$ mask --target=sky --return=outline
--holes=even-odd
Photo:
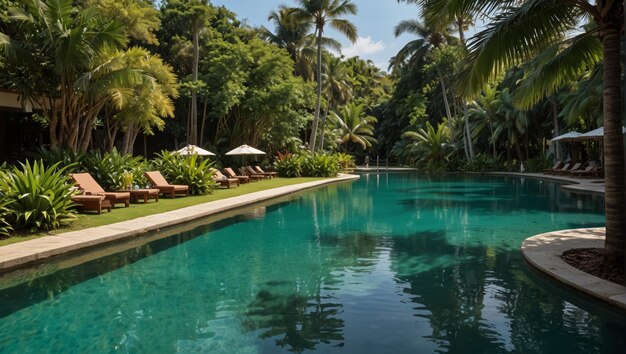
[[[353,44],[342,35],[336,32],[325,30],[326,35],[331,36],[342,43],[342,54],[347,57],[356,56],[370,60],[382,70],[387,70],[389,58],[393,56],[409,41],[415,39],[413,36],[404,34],[396,39],[393,33],[393,28],[403,19],[417,19],[418,9],[414,4],[408,5],[404,3],[400,3],[396,0],[351,0],[358,8],[357,16],[345,16],[357,26],[359,39]],[[246,19],[248,24],[252,26],[264,26],[273,31],[273,25],[266,20],[271,11],[275,10],[282,4],[289,6],[295,6],[295,1],[291,0],[210,0],[215,5],[222,5],[237,14],[240,20]]]

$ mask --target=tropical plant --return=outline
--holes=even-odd
[[[41,160],[45,166],[51,166],[58,163],[58,167],[61,168],[67,167],[66,172],[71,173],[80,170],[85,154],[81,152],[77,152],[70,149],[66,149],[55,147],[48,149],[44,147],[39,147],[36,152],[36,159]]]
[[[515,147],[517,152],[519,161],[525,161],[525,157],[521,145],[523,133],[525,135],[528,124],[528,117],[525,111],[516,109],[513,105],[512,98],[507,89],[505,89],[499,93],[496,103],[498,106],[498,121],[496,121],[496,128],[493,133],[493,138],[497,139],[502,133],[506,133],[507,139],[507,144],[510,144]]]
[[[542,0],[509,1],[487,0],[462,0],[452,1],[425,0],[421,2],[427,17],[445,19],[461,14],[497,13],[495,20],[469,42],[469,52],[465,68],[460,76],[459,90],[467,96],[474,95],[484,88],[488,82],[510,67],[530,61],[551,46],[563,44],[576,30],[583,18],[591,18],[598,25],[584,30],[591,36],[597,36],[601,41],[602,56],[598,56],[598,47],[593,45],[577,46],[577,50],[568,52],[570,60],[560,60],[559,65],[552,65],[548,75],[541,76],[543,83],[536,86],[547,96],[556,93],[565,79],[572,79],[572,74],[580,74],[580,68],[603,60],[603,98],[605,176],[606,236],[605,249],[617,258],[626,257],[626,190],[623,183],[626,177],[622,125],[621,62],[620,58],[621,34],[623,25],[624,5],[622,1],[564,1]]]
[[[430,122],[426,122],[425,129],[421,128],[417,132],[411,131],[406,132],[402,135],[417,142],[413,146],[412,153],[415,154],[420,162],[425,162],[427,171],[436,173],[441,172],[445,169],[448,160],[454,151],[453,147],[448,142],[449,129],[443,124],[439,124],[436,131]]]
[[[302,22],[309,23],[315,26],[315,32],[317,39],[317,95],[314,116],[309,144],[309,149],[314,152],[316,144],[317,131],[320,115],[322,88],[322,55],[323,35],[326,25],[327,25],[345,35],[351,42],[355,42],[357,38],[357,30],[354,24],[347,20],[339,17],[350,14],[355,15],[357,12],[357,6],[348,0],[297,0],[299,6],[295,11],[295,17]]]
[[[345,104],[352,96],[352,88],[348,81],[349,79],[345,63],[339,57],[335,57],[331,55],[325,55],[325,71],[322,75],[323,81],[323,87],[327,100],[326,108],[321,123],[320,151],[324,149],[325,132],[326,122],[329,110],[337,105]]]
[[[181,184],[188,185],[190,194],[195,195],[204,195],[212,193],[217,186],[213,176],[214,172],[212,170],[213,163],[206,159],[203,159],[196,154],[189,156],[185,156],[167,151],[162,151],[152,162],[152,168],[161,172],[168,181],[173,184]]]
[[[115,70],[115,57],[96,67],[92,66],[93,60],[104,48],[118,48],[125,44],[126,38],[121,27],[113,22],[104,23],[95,9],[83,9],[75,8],[71,0],[25,0],[10,10],[10,23],[19,30],[9,35],[0,33],[0,46],[5,60],[12,66],[13,70],[8,71],[10,84],[21,94],[23,100],[34,102],[41,106],[49,126],[50,140],[52,147],[62,147],[77,150],[86,151],[91,140],[91,133],[99,112],[106,102],[112,99],[119,103],[130,96],[129,92],[122,90],[115,90],[116,96],[112,96],[111,88],[120,88],[138,80],[140,73],[123,70]]]
[[[337,157],[331,154],[315,153],[303,154],[301,163],[302,167],[302,177],[335,177],[339,171],[339,163]]]
[[[378,120],[374,117],[365,115],[364,106],[353,103],[350,103],[338,109],[340,110],[332,115],[332,116],[336,121],[339,134],[338,142],[341,144],[346,144],[346,151],[350,151],[351,145],[353,143],[358,144],[361,148],[365,150],[373,146],[371,145],[377,141],[373,137],[373,124]]]
[[[335,153],[334,156],[336,157],[339,167],[340,171],[345,172],[349,172],[356,168],[355,157],[352,155],[344,153]]]
[[[128,172],[133,173],[133,180],[138,184],[143,186],[147,184],[144,175],[146,168],[145,163],[142,157],[133,157],[132,155],[119,153],[116,148],[111,151],[103,154],[98,151],[90,152],[83,161],[83,170],[90,173],[94,178],[105,190],[114,191],[124,189],[128,186],[124,184],[123,178],[124,174]]]
[[[28,229],[31,233],[41,229],[46,230],[58,228],[75,217],[71,198],[76,192],[66,176],[66,167],[59,167],[57,163],[47,168],[42,161],[31,162],[27,161],[19,167],[13,167],[8,173],[4,173],[0,182],[0,193],[5,210],[16,229]]]
[[[9,205],[9,200],[5,199],[4,195],[0,195],[0,236],[9,236],[11,231],[13,231],[8,219],[10,214],[7,208],[8,203]],[[4,179],[8,177],[5,177],[0,171],[0,178]]]
[[[302,177],[302,159],[300,156],[293,154],[287,154],[289,155],[284,155],[282,159],[278,159],[274,162],[274,166],[276,169],[280,177],[289,177],[287,178],[296,177]]]

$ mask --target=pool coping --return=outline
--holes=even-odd
[[[561,188],[572,192],[589,193],[601,195],[605,195],[605,190],[604,179],[596,178],[575,178],[567,176],[552,175],[548,175],[541,173],[531,173],[509,172],[489,172],[489,174],[496,175],[523,177],[538,179],[552,180],[571,184],[562,185]]]
[[[605,228],[584,228],[577,229],[562,230],[540,234],[529,238],[524,241],[521,247],[523,257],[530,265],[559,282],[609,304],[626,309],[626,287],[597,277],[582,271],[566,263],[561,257],[563,252],[571,249],[586,248],[604,248]]]
[[[0,247],[0,272],[23,266],[45,259],[113,242],[131,238],[168,227],[205,217],[302,191],[330,184],[355,180],[361,177],[357,175],[340,174],[338,177],[269,189],[182,208],[162,213],[150,215],[112,224],[47,236]]]

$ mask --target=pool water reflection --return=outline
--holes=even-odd
[[[271,353],[317,351],[327,353],[491,353],[514,352],[551,353],[625,353],[626,315],[555,286],[525,265],[518,248],[527,236],[558,229],[603,225],[603,198],[565,193],[556,183],[500,177],[456,176],[430,178],[409,174],[368,174],[355,183],[332,186],[250,213],[216,222],[177,235],[25,282],[0,292],[0,347],[3,352],[37,353],[94,352],[162,353],[171,352],[243,353]]]

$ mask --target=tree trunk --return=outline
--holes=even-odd
[[[622,3],[614,3],[614,8],[607,12],[604,23],[599,25],[605,28],[600,32],[604,54],[603,80],[604,152],[605,163],[604,167],[605,175],[605,198],[606,232],[605,249],[617,257],[624,257],[626,253],[626,188],[624,154],[624,145],[622,133],[621,96],[620,35],[622,16],[617,17],[616,9]]]
[[[321,52],[322,42],[321,44],[323,29],[318,27],[317,46],[317,90],[316,103],[314,117],[312,125],[311,134],[309,144],[309,149],[312,153],[315,149],[316,139],[318,123],[320,114],[321,96],[322,87],[321,82],[321,70],[322,66],[321,59],[322,57]]]
[[[560,135],[560,131],[558,117],[558,101],[556,96],[552,96],[552,104],[554,131],[554,137],[556,137]],[[561,149],[560,142],[556,141],[555,144],[555,159],[560,161],[561,157]]]
[[[329,108],[331,104],[331,100],[329,98],[329,101],[325,110],[324,117],[323,115],[322,121],[321,128],[320,147],[320,151],[323,151],[324,149],[325,131],[325,127],[327,119],[328,111],[329,113]]]
[[[203,109],[202,120],[200,132],[199,143],[200,141],[200,146],[203,146],[204,144],[204,136],[206,119],[207,107],[208,99],[205,99]]]
[[[197,145],[197,139],[198,135],[197,130],[197,92],[195,86],[192,88],[191,107],[191,113],[190,130],[188,134],[188,144]],[[195,29],[193,35],[193,66],[192,81],[194,85],[197,84],[198,76],[199,54],[199,30]]]
[[[452,117],[450,108],[447,96],[447,92],[445,84],[442,75],[439,73],[440,82],[441,86],[444,103],[445,108],[448,119],[449,130],[450,132],[450,143],[454,145],[454,134],[452,124]]]
[[[469,117],[467,110],[467,106],[464,102],[463,105],[463,109],[465,125],[465,133],[467,138],[467,142],[469,151],[469,156],[471,162],[475,158],[475,154],[473,146],[473,142],[472,139],[470,126]]]
[[[494,131],[492,122],[490,120],[489,124],[491,135],[491,139],[493,151],[493,158],[495,159],[497,158],[496,147],[496,138],[494,134]]]

